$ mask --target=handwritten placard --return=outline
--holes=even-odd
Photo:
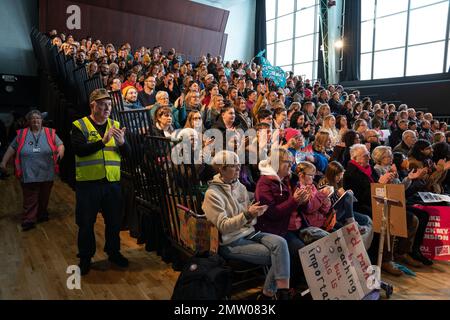
[[[361,300],[372,291],[371,279],[374,275],[375,271],[372,267],[360,234],[357,223],[352,223],[325,237],[316,241],[309,245],[299,250],[300,258],[312,297],[316,300]]]

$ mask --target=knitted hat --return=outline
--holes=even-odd
[[[288,141],[296,136],[300,135],[302,133],[298,130],[293,128],[289,128],[285,129],[285,138],[286,142],[290,142]]]
[[[126,86],[126,87],[122,89],[122,96],[125,98],[127,94],[130,89],[135,89],[135,90],[137,89],[133,86]]]
[[[143,62],[150,62],[151,60],[149,55],[147,54],[146,53],[143,57]]]
[[[304,92],[305,99],[306,97],[311,98],[312,96],[312,91],[309,89],[305,89]]]

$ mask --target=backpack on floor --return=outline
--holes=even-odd
[[[225,262],[223,258],[216,254],[207,254],[202,256],[197,255],[189,259],[178,278],[172,296],[172,300],[219,300],[224,299],[231,294],[231,269],[224,266]]]

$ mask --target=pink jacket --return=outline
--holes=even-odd
[[[303,214],[306,220],[308,225],[316,227],[321,228],[326,220],[327,215],[331,207],[331,202],[328,197],[323,194],[323,193],[318,191],[316,187],[312,184],[312,193],[311,198],[306,205],[301,206],[299,209]]]

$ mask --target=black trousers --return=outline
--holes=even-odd
[[[84,182],[76,184],[76,222],[79,228],[78,237],[78,248],[79,252],[78,256],[81,258],[90,258],[94,256],[96,249],[96,243],[94,231],[94,226],[98,212],[101,210],[105,221],[105,245],[104,250],[108,255],[112,255],[120,251],[120,231],[122,218],[121,209],[121,192],[120,183],[98,182]]]
[[[411,212],[418,218],[419,222],[416,234],[412,248],[413,251],[420,251],[420,247],[422,242],[429,219],[429,216],[427,212],[421,209],[415,207],[409,206],[407,206],[407,210]]]

